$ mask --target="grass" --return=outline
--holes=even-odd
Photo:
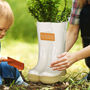
[[[15,19],[14,24],[9,31],[8,33],[7,31],[7,35],[4,42],[4,39],[3,41],[3,45],[2,45],[3,47],[2,52],[4,55],[8,55],[15,58],[19,59],[26,62],[25,65],[28,66],[26,65],[30,64],[27,70],[24,71],[28,71],[29,68],[35,67],[33,66],[37,64],[36,63],[38,59],[38,47],[36,41],[37,43],[37,38],[36,23],[34,19],[31,15],[32,14],[28,13],[27,7],[26,4],[26,0],[7,0],[9,3],[14,13]],[[71,52],[78,50],[80,50],[82,48],[80,43],[81,41],[81,40],[79,35],[79,39],[76,44],[72,49]],[[68,5],[70,8],[72,4],[71,3],[72,0],[71,0],[69,2],[68,0]],[[77,69],[79,65],[78,66],[78,61],[77,63],[72,66],[73,68],[74,66],[75,65],[77,66],[76,70]],[[81,63],[84,68],[85,66],[85,64],[84,66],[83,61],[80,61],[80,63]],[[9,41],[10,39],[11,41],[10,43]],[[7,44],[8,41],[8,45]],[[62,1],[63,3],[63,0]]]
[[[12,9],[14,13],[15,19],[14,24],[9,30],[9,32],[7,32],[7,36],[2,41],[1,39],[2,45],[2,47],[1,52],[3,56],[9,56],[16,59],[21,61],[25,63],[25,69],[23,71],[23,75],[24,75],[26,80],[28,80],[27,75],[30,69],[31,69],[37,64],[38,56],[38,49],[37,38],[36,23],[34,19],[31,15],[31,14],[28,13],[26,4],[26,0],[7,0],[11,6]],[[83,72],[88,72],[88,68],[86,66],[84,62],[84,60],[80,60],[82,61],[77,62],[71,66],[71,67],[67,69],[67,74],[63,79],[65,83],[61,85],[68,85],[66,90],[90,90],[90,84],[89,84],[86,82],[81,82],[77,83],[77,80],[79,80],[86,74]],[[80,36],[79,34],[79,38],[78,40],[74,46],[70,51],[70,52],[74,52],[78,50],[82,49],[81,40]],[[47,86],[46,85],[42,85],[44,89],[45,90],[49,90]],[[14,87],[17,89],[11,89],[14,90],[29,90],[27,89],[23,89],[23,86],[22,89],[16,88],[16,86]],[[67,3],[70,4],[67,6],[71,6],[71,0]],[[52,89],[55,90],[60,90],[58,89]],[[50,86],[48,86],[52,88],[54,87]],[[30,86],[29,89],[31,86],[30,84]]]
[[[7,56],[9,56],[16,59],[21,61],[25,63],[25,70],[23,71],[26,75],[28,72],[28,70],[32,68],[36,65],[38,57],[38,45],[36,44],[29,44],[24,42],[16,41],[10,41],[12,42],[8,42],[8,46],[6,42],[4,42],[2,43],[2,47],[1,51],[2,55]]]
[[[7,41],[7,39],[5,39],[1,41],[2,43],[2,47],[1,51],[2,55],[7,56],[9,56],[16,59],[21,61],[24,62],[25,66],[25,69],[23,70],[23,74],[26,80],[28,80],[27,76],[30,69],[31,69],[37,64],[38,56],[38,44],[36,43],[31,43],[21,42],[17,40],[13,40]],[[79,90],[77,89],[74,88],[78,88],[84,88],[82,87],[86,88],[88,87],[89,88],[90,83],[89,85],[85,83],[87,82],[83,82],[83,84],[81,84],[82,82],[77,83],[77,80],[79,80],[84,76],[86,75],[86,72],[88,72],[88,68],[86,66],[84,62],[84,60],[80,60],[82,61],[79,61],[74,64],[69,68],[67,69],[67,73],[65,77],[62,78],[62,80],[66,83],[64,84],[68,83],[70,85],[66,88],[70,88],[68,89],[66,90]],[[75,45],[74,46],[71,50],[70,52],[74,52],[78,50],[82,49],[82,46],[80,42],[81,42],[80,35],[79,38]],[[45,87],[44,85],[44,88],[47,88],[47,86]],[[75,89],[69,89],[72,88],[73,88]],[[44,89],[47,90],[49,89]],[[85,88],[84,90],[86,90]]]

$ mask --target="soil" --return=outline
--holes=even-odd
[[[0,87],[0,90],[65,90],[65,88],[69,85],[65,83],[58,82],[54,84],[49,85],[38,82],[39,83],[34,83],[29,81],[28,84],[30,84],[26,87],[22,85],[14,85],[11,87],[9,87],[5,86],[5,85]]]

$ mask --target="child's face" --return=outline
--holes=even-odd
[[[7,25],[6,21],[4,19],[0,19],[0,39],[2,39],[5,35],[9,27]]]

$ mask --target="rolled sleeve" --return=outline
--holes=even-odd
[[[74,0],[72,5],[72,9],[71,16],[69,22],[71,24],[79,24],[79,18],[81,10],[81,8],[79,8],[78,1],[79,0]]]

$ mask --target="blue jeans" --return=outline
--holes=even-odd
[[[4,79],[7,83],[10,83],[10,79],[11,81],[14,80],[16,81],[20,75],[20,73],[17,69],[12,66],[8,65],[8,63],[6,62],[1,62],[0,65],[0,85],[2,85],[2,79]],[[9,82],[7,82],[7,81],[8,81]]]

